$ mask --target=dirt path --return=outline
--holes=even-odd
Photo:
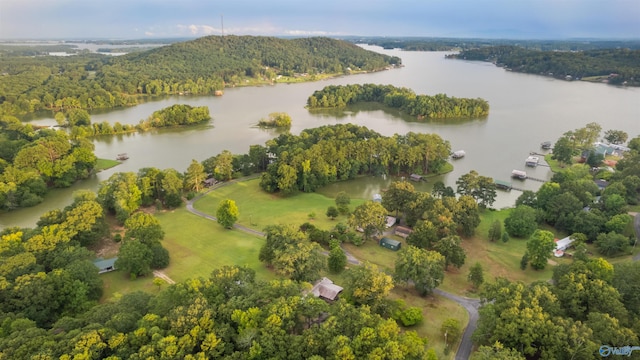
[[[173,284],[177,283],[173,280],[163,272],[158,270],[154,270],[153,273],[154,277],[157,277],[162,279],[169,284]]]

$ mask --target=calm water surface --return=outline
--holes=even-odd
[[[547,180],[551,176],[548,167],[524,168],[524,162],[530,151],[540,151],[539,144],[546,140],[554,141],[564,132],[581,127],[590,122],[600,123],[604,129],[623,129],[632,137],[640,134],[640,88],[623,88],[583,82],[570,82],[538,76],[508,72],[489,63],[444,59],[445,52],[407,52],[366,47],[376,51],[401,57],[405,67],[388,71],[350,76],[310,83],[226,89],[223,97],[189,97],[171,96],[129,108],[92,114],[92,122],[108,121],[135,124],[157,110],[178,103],[209,107],[213,120],[209,125],[185,129],[161,130],[140,134],[98,138],[94,140],[97,157],[114,159],[117,153],[127,152],[131,158],[115,168],[100,173],[94,178],[77,184],[69,189],[57,190],[38,206],[0,215],[0,226],[33,226],[43,211],[66,206],[70,201],[72,192],[78,189],[96,189],[99,182],[120,171],[136,171],[142,167],[174,168],[184,172],[192,159],[201,161],[226,149],[236,153],[246,153],[251,144],[261,144],[278,134],[275,130],[263,130],[254,126],[271,112],[287,112],[293,119],[291,132],[296,134],[304,129],[328,124],[351,123],[367,126],[385,135],[412,131],[436,133],[450,141],[453,150],[465,149],[467,157],[453,162],[456,170],[439,178],[446,184],[455,188],[455,179],[475,168],[480,174],[507,181],[513,169],[526,170],[530,176]],[[487,118],[448,123],[440,122],[418,122],[403,115],[364,106],[353,108],[339,114],[311,113],[304,108],[308,95],[328,85],[341,85],[353,83],[389,84],[411,88],[418,94],[445,94],[458,97],[482,97],[490,103],[490,114]],[[392,178],[359,179],[355,183],[335,184],[321,191],[330,195],[342,187],[356,196],[367,198],[387,186]],[[512,206],[520,192],[500,192],[494,207]],[[536,190],[542,183],[531,181],[518,182],[519,187]],[[52,117],[33,120],[36,124],[56,124]],[[427,191],[435,179],[422,186]]]

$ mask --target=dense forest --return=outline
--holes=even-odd
[[[168,287],[156,295],[136,292],[122,296],[118,301],[101,304],[85,312],[80,308],[74,308],[63,317],[52,323],[41,324],[22,313],[6,313],[2,315],[1,354],[5,357],[15,359],[40,358],[87,359],[333,359],[391,358],[396,359],[436,359],[435,352],[426,349],[426,341],[412,331],[402,331],[393,319],[385,319],[370,311],[368,307],[357,307],[344,301],[331,304],[306,294],[303,284],[289,280],[275,280],[267,283],[256,281],[252,270],[238,267],[226,267],[213,271],[209,278],[199,278]],[[29,301],[57,301],[61,295],[51,293],[49,297],[35,288],[43,281],[36,275],[23,275],[20,281],[25,283],[24,288],[38,294]]]
[[[71,140],[66,131],[46,129],[35,130],[31,125],[22,123],[13,116],[5,116],[0,119],[0,209],[5,210],[31,206],[41,202],[50,187],[68,187],[77,180],[88,177],[93,170],[97,160],[93,152],[94,148],[93,144],[85,139]]]
[[[73,108],[89,109],[118,107],[136,104],[140,95],[192,94],[211,94],[228,86],[245,85],[247,80],[251,83],[271,83],[281,76],[308,76],[311,80],[315,74],[340,74],[352,71],[375,71],[400,62],[399,58],[374,53],[347,42],[326,38],[282,39],[270,37],[236,36],[211,36],[117,57],[83,53],[78,55],[65,57],[45,56],[28,57],[3,53],[0,57],[0,114],[23,114],[45,109],[57,111]]]
[[[315,92],[308,98],[307,105],[309,109],[342,107],[360,102],[376,102],[391,108],[396,108],[420,119],[424,118],[433,119],[474,117],[487,116],[489,111],[488,102],[480,98],[474,99],[450,97],[444,94],[438,94],[434,96],[416,95],[412,90],[405,88],[399,88],[389,85],[364,84],[364,85],[355,84],[340,86],[331,85]]]
[[[604,80],[610,84],[621,85],[640,86],[640,50],[618,49],[605,49],[578,51],[543,51],[531,50],[516,46],[493,46],[466,50],[448,57],[470,60],[491,61],[514,71],[551,76],[563,79],[583,79],[591,77],[598,77],[593,80]]]
[[[324,185],[340,180],[352,179],[359,174],[416,173],[424,174],[437,172],[445,163],[450,154],[450,144],[435,134],[410,133],[386,137],[366,128],[350,124],[341,124],[304,130],[299,136],[284,134],[266,143],[270,162],[262,176],[261,187],[268,192],[280,191],[285,193],[298,190],[306,192],[311,192]]]

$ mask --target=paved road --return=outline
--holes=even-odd
[[[478,312],[480,305],[480,300],[461,297],[435,288],[434,293],[447,298],[459,304],[465,308],[469,315],[469,322],[465,330],[455,358],[457,360],[465,360],[470,357],[473,346],[471,337],[477,326],[477,322],[479,317]],[[200,199],[210,192],[233,183],[250,179],[251,177],[247,177],[217,184],[213,186],[205,192],[200,194],[187,202],[186,207],[189,212],[213,221],[217,221],[216,217],[197,210],[193,207],[194,202]],[[234,228],[252,234],[264,237],[264,233],[238,224],[234,224]],[[343,248],[349,263],[354,264],[360,264],[359,260]],[[640,217],[636,216],[636,226],[640,225],[638,222]]]
[[[640,212],[638,213],[636,213],[634,220],[635,231],[636,235],[636,242],[640,242]],[[640,261],[640,253],[638,253],[633,259],[633,260],[638,261]]]
[[[463,297],[458,296],[438,289],[434,289],[434,293],[454,301],[464,307],[467,311],[469,315],[469,321],[463,335],[462,339],[455,357],[456,360],[464,360],[469,359],[473,346],[471,339],[471,337],[477,326],[477,323],[479,316],[478,310],[481,304],[480,300]]]

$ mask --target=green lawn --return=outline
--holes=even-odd
[[[116,160],[104,159],[98,158],[94,169],[97,172],[111,168],[116,166],[120,164],[120,162]]]
[[[552,172],[559,172],[563,170],[564,169],[557,160],[554,160],[550,157],[552,157],[552,154],[548,154],[544,156],[544,160],[550,165],[550,168]]]
[[[263,191],[259,186],[259,178],[231,184],[211,192],[194,204],[194,208],[214,216],[221,200],[231,199],[236,202],[240,215],[237,223],[258,230],[263,230],[267,225],[284,224],[300,225],[309,221],[319,228],[331,229],[339,222],[347,222],[347,216],[340,216],[334,220],[327,218],[325,214],[328,206],[335,206],[334,199],[317,193],[298,193],[288,196],[283,196],[279,194],[270,194]],[[351,199],[351,210],[365,201],[361,199]],[[310,219],[308,215],[315,212],[315,219]]]
[[[214,269],[227,265],[233,265],[246,266],[256,271],[256,278],[263,280],[273,280],[276,276],[265,267],[258,259],[258,253],[265,239],[247,234],[238,230],[226,230],[215,222],[191,214],[184,208],[155,214],[166,234],[162,244],[169,251],[171,258],[170,266],[163,270],[170,278],[177,282],[181,282],[191,278],[202,277],[207,278]],[[117,271],[101,276],[105,282],[103,301],[110,299],[117,293],[122,294],[138,290],[152,292],[157,291],[157,287],[152,284],[153,276],[142,277],[132,281],[124,272]]]
[[[163,271],[174,280],[180,282],[190,278],[199,277],[208,277],[214,269],[227,265],[247,266],[255,270],[259,279],[271,279],[275,276],[266,269],[258,259],[259,250],[265,239],[236,230],[227,230],[215,222],[189,213],[186,209],[181,208],[173,211],[157,213],[156,215],[165,233],[163,244],[172,256],[170,266]]]

